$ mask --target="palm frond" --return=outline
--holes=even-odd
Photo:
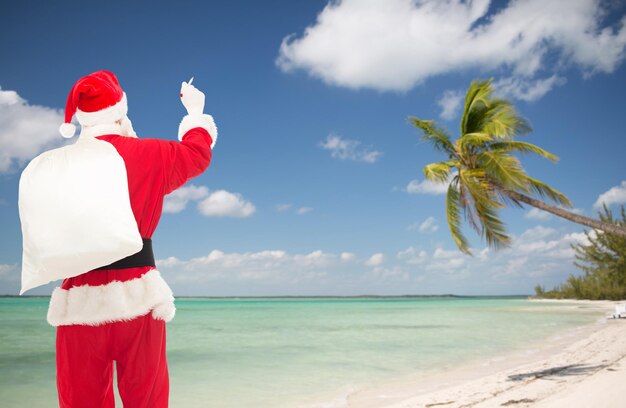
[[[493,150],[477,153],[477,166],[485,170],[486,174],[498,184],[506,188],[527,191],[527,176],[518,159],[500,150]]]
[[[474,222],[477,231],[479,233],[478,224],[482,223],[480,219],[479,208],[486,208],[501,209],[505,207],[498,199],[497,193],[489,181],[485,172],[481,169],[462,169],[459,173],[460,184],[465,188],[471,200],[471,205],[467,207],[471,210],[467,213],[470,215],[475,214],[478,218],[478,223]]]
[[[433,120],[422,120],[415,117],[409,117],[410,124],[419,129],[423,132],[422,140],[428,141],[433,143],[435,149],[448,154],[449,158],[454,158],[456,154],[453,143],[451,142],[450,137],[445,130],[441,129]]]
[[[507,152],[512,151],[518,151],[522,153],[534,153],[546,158],[554,162],[558,162],[559,158],[555,155],[533,144],[525,142],[510,140],[505,141],[495,142],[490,145],[490,149],[491,148]]]
[[[524,208],[524,205],[519,201],[511,197],[501,190],[496,188],[495,190],[498,196],[500,202],[504,203],[505,207],[511,207]]]
[[[468,147],[483,147],[494,140],[489,134],[483,133],[469,133],[463,135],[456,142],[459,147],[462,151],[467,151]]]
[[[526,120],[519,116],[512,103],[504,99],[492,99],[487,102],[488,107],[483,114],[483,120],[480,127],[482,132],[489,134],[498,139],[506,139],[529,133],[532,129]]]
[[[446,209],[448,225],[453,238],[458,248],[465,254],[472,255],[467,239],[464,236],[461,231],[461,221],[459,211],[459,207],[461,206],[460,199],[460,195],[458,187],[458,180],[451,182],[448,188],[446,199]]]
[[[439,183],[444,183],[448,181],[450,173],[450,167],[449,162],[437,162],[426,165],[423,169],[423,171],[425,178],[431,181]]]
[[[475,127],[475,123],[479,117],[478,111],[485,106],[492,93],[491,82],[492,84],[492,79],[487,80],[476,80],[471,83],[466,95],[463,114],[461,121],[461,135],[474,132]]]
[[[464,218],[476,232],[476,233],[480,234],[481,230],[480,223],[475,213],[474,208],[472,197],[467,188],[463,183],[459,183],[460,199],[461,203],[461,207],[463,210]]]
[[[511,238],[506,233],[506,226],[500,219],[497,212],[497,208],[478,202],[476,204],[476,212],[481,222],[482,228],[481,234],[486,240],[488,245],[493,248],[498,249],[502,247],[508,247],[511,243]]]
[[[532,130],[528,122],[518,114],[511,102],[505,99],[493,97],[492,79],[487,80],[476,80],[471,83],[466,96],[464,110],[461,122],[461,135],[472,133],[485,133],[490,135],[495,138],[502,139],[510,138],[528,133]]]
[[[506,233],[506,229],[505,225],[498,217],[497,211],[505,206],[498,199],[497,194],[493,187],[488,181],[486,172],[481,169],[462,169],[459,173],[460,181],[470,194],[472,201],[472,209],[480,224],[480,229],[479,233],[485,238],[489,246],[494,248],[498,248],[510,245],[510,238]]]
[[[556,203],[561,205],[565,207],[572,207],[572,204],[568,198],[562,193],[557,190],[552,188],[536,179],[526,175],[526,177],[528,184],[533,191],[538,194],[542,197],[546,197],[550,199]]]

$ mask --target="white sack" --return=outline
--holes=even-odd
[[[22,285],[20,293],[55,280],[69,278],[116,261],[138,252],[142,249],[142,241],[130,204],[126,170],[122,157],[110,143],[90,137],[81,137],[75,144],[48,151],[33,159],[22,173],[19,185],[19,209],[23,238]]]

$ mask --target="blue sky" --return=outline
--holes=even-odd
[[[173,139],[184,110],[178,98],[180,82],[194,76],[194,84],[206,94],[206,111],[214,116],[220,133],[209,170],[170,197],[153,241],[159,268],[177,295],[515,294],[531,293],[535,284],[552,286],[579,272],[573,265],[572,243],[584,242],[583,227],[526,208],[501,211],[514,240],[511,249],[498,252],[485,249],[485,244],[465,226],[476,256],[470,258],[457,251],[447,228],[444,209],[445,197],[436,187],[423,182],[422,166],[441,159],[406,121],[410,115],[437,120],[456,136],[462,95],[473,78],[493,78],[497,91],[510,98],[535,129],[526,139],[561,157],[558,164],[528,156],[521,158],[527,172],[566,194],[580,213],[594,217],[602,201],[615,210],[626,201],[626,94],[626,35],[624,3],[606,1],[424,2],[417,5],[407,0],[354,1],[143,3],[107,2],[86,7],[84,2],[38,3],[36,11],[25,2],[3,2],[0,20],[0,152],[0,293],[16,294],[20,288],[21,236],[17,205],[17,187],[21,170],[35,155],[64,143],[58,132],[68,91],[78,78],[101,68],[115,72],[128,97],[129,115],[139,136]],[[28,292],[48,295],[56,283]]]

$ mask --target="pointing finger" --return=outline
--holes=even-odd
[[[188,89],[189,89],[189,84],[187,82],[183,81],[181,84],[180,96],[183,97],[183,92]]]

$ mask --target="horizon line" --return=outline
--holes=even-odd
[[[498,295],[467,295],[445,294],[426,295],[414,294],[392,295],[361,294],[363,295],[257,295],[226,295],[222,296],[202,295],[185,295],[175,296],[175,299],[193,298],[216,299],[261,299],[284,298],[497,298],[526,297],[535,296],[530,294]],[[50,298],[52,295],[30,295],[8,294],[2,294],[0,297],[31,298]]]

